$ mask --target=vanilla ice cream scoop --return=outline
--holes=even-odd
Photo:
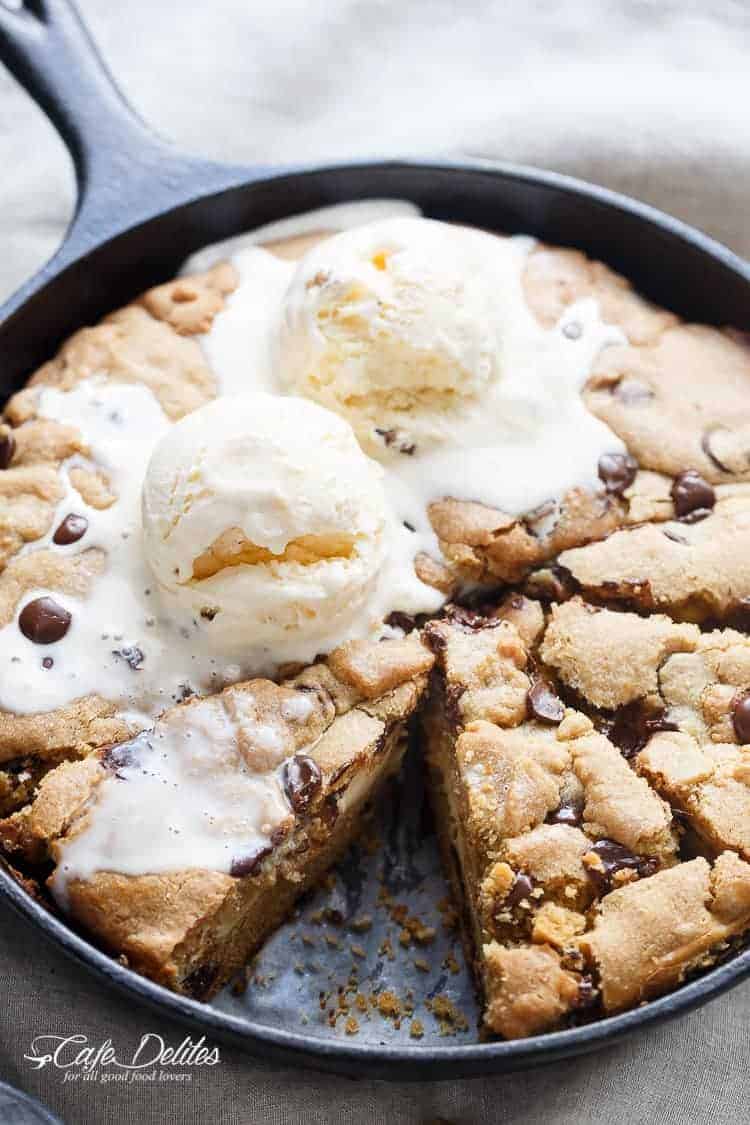
[[[215,647],[225,654],[236,652],[262,666],[265,651],[275,664],[291,660],[308,660],[355,633],[367,631],[368,609],[388,553],[388,516],[379,466],[363,454],[347,421],[305,399],[250,393],[216,400],[176,423],[157,445],[148,467],[141,497],[146,554],[160,587],[166,612],[180,610],[197,621]]]
[[[349,419],[363,447],[374,456],[413,452],[449,438],[457,413],[475,404],[500,375],[500,342],[498,307],[502,298],[500,274],[494,267],[500,241],[490,234],[420,218],[397,218],[369,224],[332,236],[309,251],[300,263],[286,293],[279,340],[278,377],[283,389],[315,400]]]

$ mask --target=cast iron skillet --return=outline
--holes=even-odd
[[[231,167],[184,156],[152,133],[127,104],[67,0],[30,0],[17,12],[0,3],[0,56],[57,127],[73,157],[78,187],[77,210],[62,246],[50,262],[0,309],[0,395],[5,399],[53,351],[68,333],[128,301],[146,287],[171,277],[187,254],[204,245],[279,218],[343,200],[371,197],[407,197],[431,217],[461,221],[499,231],[530,233],[550,242],[579,247],[625,274],[649,297],[690,319],[750,328],[750,267],[720,244],[658,211],[608,191],[557,174],[504,164],[395,160],[293,168]],[[441,1078],[517,1069],[564,1056],[590,1051],[624,1035],[700,1005],[750,974],[749,949],[675,992],[632,1012],[582,1027],[516,1042],[471,1043],[426,1037],[420,1045],[404,1037],[383,1042],[317,1036],[313,1027],[292,1030],[213,1008],[176,996],[131,972],[90,945],[39,904],[5,871],[0,869],[0,896],[74,959],[124,993],[205,1032],[272,1059],[372,1077]]]

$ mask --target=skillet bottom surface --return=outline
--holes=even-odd
[[[442,868],[423,779],[419,748],[411,746],[400,775],[386,783],[359,840],[322,885],[299,903],[293,915],[265,944],[246,972],[247,987],[241,979],[223,990],[208,1006],[257,1025],[304,1035],[312,1040],[356,1042],[360,1046],[460,1046],[479,1043],[479,1012],[472,977],[464,957]]]

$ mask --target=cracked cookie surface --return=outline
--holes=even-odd
[[[427,626],[426,637],[436,653],[438,668],[423,722],[442,849],[455,891],[466,905],[466,943],[484,994],[486,1027],[508,1038],[527,1036],[601,1013],[617,1012],[678,985],[688,973],[710,964],[750,925],[750,865],[746,864],[750,815],[747,763],[737,726],[750,738],[744,703],[750,680],[750,641],[731,630],[704,635],[696,626],[588,605],[579,596],[546,610],[517,594],[501,603],[493,617],[457,612]]]

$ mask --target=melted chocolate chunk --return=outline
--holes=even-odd
[[[735,733],[739,743],[743,745],[750,743],[750,695],[740,695],[735,697],[732,704],[732,720]]]
[[[527,693],[527,709],[529,716],[547,724],[559,724],[564,716],[564,704],[544,679],[539,678],[534,680],[531,687]]]
[[[269,844],[259,846],[247,854],[233,859],[230,868],[230,876],[238,878],[257,874],[264,859],[273,852],[273,847]]]
[[[679,729],[677,725],[667,717],[667,711],[662,707],[648,707],[643,700],[637,700],[618,709],[613,719],[605,724],[605,730],[611,742],[618,747],[625,758],[630,758],[644,748],[654,733],[662,731],[675,731]]]
[[[11,429],[4,429],[0,434],[0,470],[8,469],[16,449],[16,441]]]
[[[551,824],[558,824],[576,827],[581,824],[583,815],[583,806],[572,802],[567,803],[563,803],[555,810],[549,814],[546,819],[546,823]]]
[[[71,513],[69,513],[55,531],[53,538],[53,542],[58,545],[69,545],[79,540],[85,533],[88,527],[88,521],[86,517]]]
[[[675,478],[671,490],[671,494],[677,516],[681,518],[690,516],[699,511],[706,513],[702,518],[714,507],[716,498],[713,487],[695,470],[690,469],[684,472]]]
[[[641,877],[646,877],[655,873],[659,866],[658,860],[653,857],[634,854],[622,845],[612,840],[604,838],[597,841],[590,850],[598,856],[602,865],[602,869],[588,868],[587,872],[601,894],[605,894],[611,889],[613,877],[621,870],[633,870]]]
[[[504,907],[512,908],[520,903],[525,899],[529,898],[534,888],[534,882],[530,877],[522,872],[520,872],[515,875],[514,881],[510,889],[503,902]]]
[[[304,812],[308,807],[321,788],[322,778],[320,770],[316,762],[308,756],[297,754],[284,764],[282,776],[285,791],[291,805],[295,812],[300,813]]]
[[[134,670],[138,670],[141,666],[145,658],[144,654],[140,648],[136,646],[128,646],[118,650],[112,650],[112,655],[124,661]]]
[[[477,630],[483,628],[486,623],[484,616],[480,611],[471,607],[456,604],[451,606],[447,607],[445,615],[447,619],[470,630]]]
[[[414,617],[406,613],[399,611],[394,611],[386,618],[385,623],[393,628],[400,628],[407,634],[412,632],[416,626],[416,621]]]
[[[70,613],[50,597],[44,596],[30,602],[24,607],[19,616],[19,627],[22,633],[31,641],[38,644],[51,644],[63,638],[68,630],[72,619]]]
[[[603,483],[607,493],[621,495],[633,483],[638,469],[638,465],[635,459],[628,454],[611,453],[601,455],[598,464],[598,476]]]

